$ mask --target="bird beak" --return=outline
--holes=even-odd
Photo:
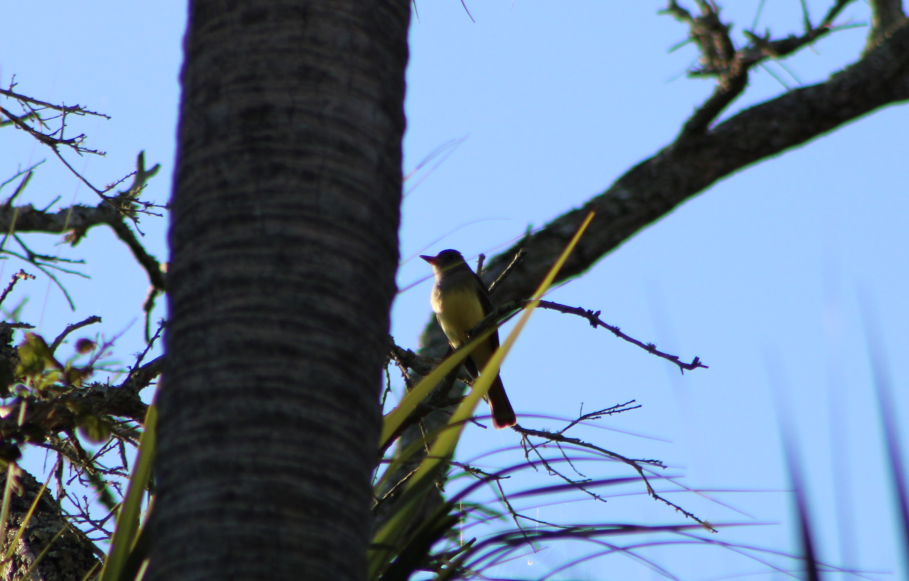
[[[436,257],[434,256],[420,255],[420,258],[432,265],[434,265],[436,261]]]

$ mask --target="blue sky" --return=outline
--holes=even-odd
[[[862,292],[874,302],[896,396],[894,410],[905,423],[909,412],[904,386],[909,383],[907,248],[909,108],[898,106],[879,111],[791,152],[740,171],[684,204],[601,260],[589,273],[552,293],[550,299],[602,311],[602,319],[687,360],[698,355],[711,368],[681,375],[671,366],[575,318],[538,311],[504,366],[503,379],[518,413],[573,417],[579,412],[635,399],[644,408],[603,422],[610,429],[578,433],[624,455],[662,459],[691,489],[739,491],[672,495],[673,500],[712,522],[775,523],[724,530],[713,540],[747,543],[787,551],[797,551],[776,406],[784,406],[793,424],[825,561],[871,572],[870,578],[891,579],[902,571],[861,313]],[[474,23],[458,2],[421,2],[411,32],[404,170],[408,173],[440,145],[461,140],[444,162],[407,182],[401,231],[401,260],[451,247],[471,256],[502,250],[530,226],[537,227],[604,190],[627,169],[669,144],[690,112],[712,92],[711,82],[687,79],[683,72],[698,58],[692,46],[666,52],[688,34],[683,26],[658,12],[661,2],[468,2]],[[15,76],[21,92],[51,101],[78,103],[113,116],[111,121],[83,120],[72,125],[108,156],[75,161],[97,183],[108,183],[130,170],[140,149],[164,170],[149,186],[148,198],[167,201],[172,173],[185,5],[178,2],[98,2],[91,5],[35,1],[7,6],[7,22],[23,23],[0,36],[0,84]],[[141,305],[149,284],[122,245],[100,228],[74,249],[35,239],[35,247],[86,260],[91,280],[65,279],[79,309],[73,314],[45,277],[17,287],[16,298],[30,297],[22,317],[53,337],[67,324],[97,313],[106,336],[120,333],[121,359],[141,349]],[[860,55],[867,29],[857,27],[828,36],[784,63],[767,66],[791,87],[819,82]],[[684,579],[705,580],[747,574],[758,579],[784,578],[729,551],[688,546],[647,549],[643,554]],[[579,519],[660,524],[682,522],[674,511],[639,495],[541,508],[535,516],[563,524]],[[399,344],[413,347],[430,313],[428,280],[398,295],[393,312],[393,333]],[[95,201],[54,159],[47,159],[28,188],[32,203]],[[33,140],[7,129],[0,138],[0,178],[48,156]],[[575,568],[563,578],[652,579],[657,574],[625,557],[614,556]],[[577,548],[556,547],[503,565],[497,575],[533,578],[579,554]],[[767,0],[757,27],[781,35],[800,32],[799,2]],[[459,451],[464,460],[518,442],[516,434],[473,428]],[[729,113],[780,94],[787,88],[760,69]],[[737,41],[755,19],[757,0],[724,7]],[[165,260],[165,220],[144,219],[145,244]],[[429,275],[428,266],[418,259],[403,262],[398,278],[401,289]],[[856,2],[837,22],[866,22],[869,8]],[[807,2],[815,23],[828,8],[825,2]],[[557,428],[557,421],[528,418],[525,427]],[[630,474],[610,466],[597,476]],[[6,261],[0,279],[20,268]],[[485,462],[517,461],[517,455]]]

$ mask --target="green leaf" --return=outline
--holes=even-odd
[[[93,371],[90,367],[82,367],[68,366],[65,371],[66,382],[70,385],[77,387],[81,387],[84,380],[89,378],[92,375]]]
[[[104,420],[93,414],[85,414],[76,417],[76,423],[80,434],[86,439],[93,443],[98,444],[106,442],[110,436],[110,425]]]
[[[56,362],[53,355],[44,339],[39,335],[32,333],[27,333],[24,342],[18,346],[18,352],[20,361],[15,372],[17,376],[27,375],[31,376],[40,374],[48,368],[54,366],[59,368],[59,363]]]
[[[429,518],[411,538],[395,560],[381,577],[381,581],[407,581],[416,570],[426,563],[433,545],[458,523],[460,517],[452,512],[454,505],[450,503],[445,503]]]

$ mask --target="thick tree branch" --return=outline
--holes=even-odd
[[[575,277],[636,233],[669,213],[677,206],[735,171],[805,143],[879,108],[909,99],[909,26],[903,25],[889,39],[855,64],[834,75],[826,82],[794,90],[774,99],[744,110],[701,135],[671,145],[631,169],[602,194],[556,219],[512,248],[488,261],[483,279],[494,280],[522,247],[528,251],[529,259],[522,262],[494,294],[494,302],[501,303],[529,296],[551,266],[588,212],[596,208],[596,218],[560,272],[557,282]]]
[[[870,0],[872,11],[872,29],[868,41],[868,50],[872,49],[884,40],[890,34],[905,23],[906,17],[902,9],[902,0]]]
[[[485,282],[496,280],[522,248],[529,254],[494,291],[493,302],[500,305],[530,296],[592,208],[598,213],[589,229],[563,267],[555,282],[560,282],[580,275],[601,258],[641,230],[671,212],[674,208],[735,171],[805,143],[879,108],[909,99],[909,26],[902,26],[886,42],[853,65],[834,75],[824,83],[793,90],[777,98],[746,109],[699,135],[685,136],[631,169],[602,194],[557,218],[507,251],[487,261],[483,275]],[[447,348],[447,341],[433,319],[421,338],[424,354],[441,357]]]
[[[791,35],[781,39],[771,39],[769,31],[764,38],[751,31],[743,31],[750,43],[740,49],[736,50],[729,33],[731,26],[721,22],[718,6],[713,2],[698,1],[702,14],[695,17],[672,0],[662,13],[669,14],[690,27],[689,36],[697,45],[701,53],[700,66],[688,72],[690,76],[712,76],[717,78],[717,85],[713,94],[684,125],[677,142],[702,134],[719,115],[747,88],[749,70],[770,58],[782,58],[794,53],[830,32],[836,18],[852,0],[836,0],[819,25],[813,27],[806,15],[804,35],[798,36]]]

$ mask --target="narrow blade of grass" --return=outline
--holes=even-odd
[[[498,329],[494,327],[481,334],[466,345],[458,349],[404,396],[398,406],[386,415],[384,419],[379,449],[383,449],[388,443],[388,439],[393,435],[419,403],[425,399],[436,385],[451,371],[457,366],[461,364],[474,348]]]
[[[157,417],[155,405],[150,405],[147,412],[144,431],[140,439],[139,449],[126,494],[118,516],[109,554],[101,574],[101,581],[116,581],[120,580],[136,539],[145,488],[150,478],[155,449],[156,438],[155,434]]]
[[[3,558],[4,563],[12,557],[16,547],[33,515],[36,508],[53,475],[52,471],[48,476],[44,484],[37,494],[33,502],[25,516],[18,530],[10,543],[6,553]],[[29,578],[27,575],[23,578]]]

